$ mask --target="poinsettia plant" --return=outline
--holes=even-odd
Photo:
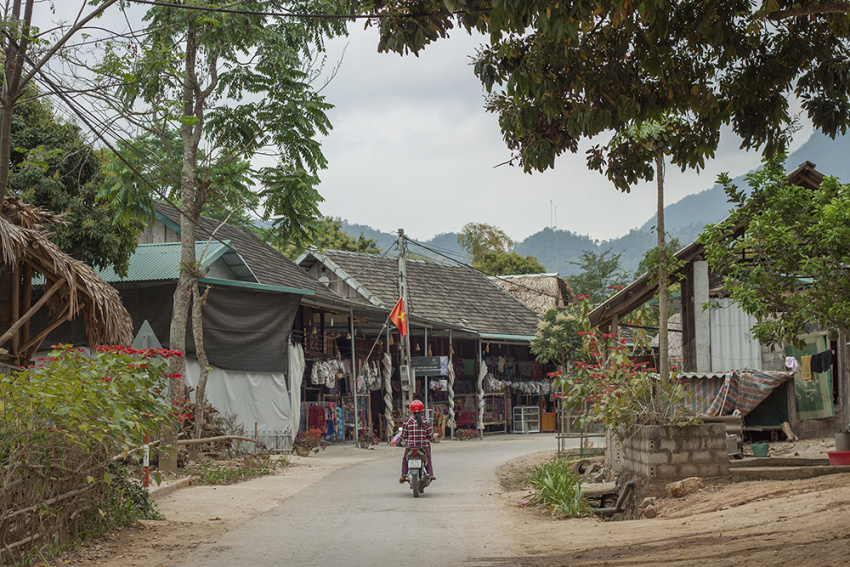
[[[313,449],[323,444],[323,434],[321,430],[317,428],[311,428],[301,432],[299,432],[294,441],[294,445],[298,447],[304,447],[309,449]]]
[[[601,423],[605,429],[615,431],[622,426],[643,425],[683,425],[699,421],[689,406],[692,396],[678,379],[662,380],[648,362],[635,360],[635,355],[645,350],[649,346],[642,341],[630,348],[623,339],[614,334],[603,334],[592,328],[585,321],[585,330],[580,332],[584,360],[573,361],[571,372],[558,371],[551,374],[559,382],[563,392],[562,398],[567,407],[577,412],[577,425],[583,427],[592,423]]]

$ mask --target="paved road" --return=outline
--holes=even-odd
[[[505,556],[512,544],[511,535],[498,528],[503,508],[493,493],[496,468],[515,457],[556,448],[554,434],[498,436],[479,441],[458,442],[448,441],[433,446],[436,480],[419,499],[414,499],[408,485],[398,485],[401,448],[384,458],[363,462],[335,472],[288,499],[281,505],[211,542],[201,544],[182,565],[212,567],[320,566],[327,567],[393,567],[411,565],[438,567],[491,564],[491,560]],[[409,544],[416,544],[419,555],[411,555]]]

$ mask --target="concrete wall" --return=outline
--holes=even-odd
[[[614,473],[630,473],[650,479],[673,481],[695,476],[706,478],[725,476],[729,475],[729,466],[725,435],[725,425],[721,423],[681,426],[640,426],[625,436],[622,445],[616,442],[609,444],[608,456]]]

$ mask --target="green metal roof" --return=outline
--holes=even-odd
[[[214,278],[203,278],[198,281],[202,284],[219,285],[229,287],[273,292],[278,293],[283,293],[305,295],[310,296],[315,295],[315,291],[296,288],[263,284],[251,282],[229,280],[225,280]]]
[[[99,275],[108,282],[127,282],[164,281],[177,280],[179,276],[179,269],[181,254],[181,245],[178,241],[174,243],[146,244],[140,244],[130,258],[128,275],[123,278],[118,276],[112,268],[98,270]],[[228,266],[235,272],[240,280],[256,282],[256,278],[246,269],[244,261],[232,248],[230,241],[213,241],[209,243],[202,241],[196,243],[196,257],[200,258],[203,253],[202,270],[223,257]]]

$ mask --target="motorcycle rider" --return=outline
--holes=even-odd
[[[418,447],[422,449],[425,454],[426,464],[426,470],[432,481],[436,479],[433,472],[433,466],[431,456],[430,441],[433,437],[432,425],[424,415],[424,406],[422,402],[418,400],[414,400],[410,406],[411,415],[405,420],[402,429],[401,438],[404,442],[404,447]],[[405,450],[405,455],[403,455],[401,476],[398,483],[402,484],[407,481],[408,469],[408,463]]]

